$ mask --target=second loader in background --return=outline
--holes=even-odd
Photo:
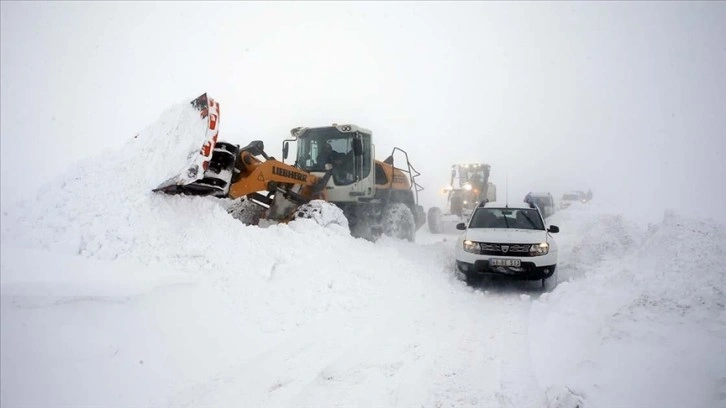
[[[457,232],[456,227],[458,223],[465,222],[481,201],[496,201],[496,186],[489,181],[491,165],[483,163],[461,163],[452,165],[450,183],[443,191],[447,198],[446,206],[444,210],[439,207],[430,207],[427,214],[428,227],[431,233]]]
[[[265,153],[263,141],[254,141],[243,147],[218,139],[219,117],[219,104],[203,94],[192,102],[193,107],[200,112],[201,120],[207,120],[207,131],[200,152],[191,154],[186,171],[162,183],[153,191],[163,193],[211,196],[233,200],[234,204],[227,211],[243,215],[238,218],[249,224],[256,224],[263,220],[285,223],[299,217],[317,219],[321,212],[330,211],[343,212],[352,236],[374,240],[383,235],[414,241],[416,231],[426,223],[423,209],[418,203],[418,192],[424,189],[414,181],[419,174],[410,163],[406,152],[396,147],[385,161],[376,160],[371,131],[351,124],[316,127],[300,127],[290,130],[293,138],[283,141],[283,162]],[[291,142],[296,143],[297,150],[294,165],[285,164]],[[395,167],[393,154],[398,152],[404,157],[404,168]]]

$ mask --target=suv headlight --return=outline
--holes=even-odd
[[[463,247],[464,251],[476,254],[480,254],[480,246],[478,242],[476,242],[468,240],[464,240],[463,243]]]
[[[546,255],[548,253],[549,249],[549,244],[547,243],[542,243],[538,244],[535,244],[531,245],[530,250],[530,254],[534,256],[542,255]]]

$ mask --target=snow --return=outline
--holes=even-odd
[[[580,219],[580,230],[568,238],[570,253],[561,253],[563,270],[568,272],[570,280],[534,302],[530,318],[530,328],[537,341],[532,341],[530,349],[539,376],[581,391],[589,406],[723,406],[726,402],[726,307],[724,262],[726,258],[721,250],[726,240],[726,231],[723,226],[702,220],[690,219],[668,212],[661,223],[641,231],[618,214],[586,214],[586,206],[572,208],[580,213],[562,212],[554,217]]]
[[[158,195],[150,190],[185,165],[185,134],[198,131],[178,125],[189,111],[181,104],[169,110],[122,149],[83,161],[23,202],[3,210],[0,263],[0,402],[3,407],[66,406],[272,406],[575,407],[703,407],[726,406],[726,254],[726,225],[667,212],[660,223],[649,225],[608,210],[614,207],[597,199],[587,204],[575,203],[547,220],[560,227],[558,285],[551,293],[540,293],[537,283],[487,282],[480,288],[467,287],[453,272],[455,234],[431,235],[425,226],[418,231],[415,243],[385,237],[374,243],[352,237],[338,221],[324,227],[311,218],[261,227],[245,225],[227,212],[228,202],[213,198]]]

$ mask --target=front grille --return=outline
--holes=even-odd
[[[532,244],[510,244],[488,243],[479,243],[481,254],[497,256],[511,256],[528,257],[533,255],[529,251]]]

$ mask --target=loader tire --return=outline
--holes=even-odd
[[[384,209],[382,219],[383,233],[388,236],[399,239],[404,239],[414,243],[415,237],[416,228],[414,216],[409,207],[402,203],[393,203]]]
[[[440,208],[436,207],[433,207],[428,210],[427,217],[428,227],[430,232],[434,234],[441,233],[441,217],[442,213]]]
[[[464,199],[459,196],[453,196],[451,199],[451,213],[458,216],[462,216],[463,212],[463,200]]]

